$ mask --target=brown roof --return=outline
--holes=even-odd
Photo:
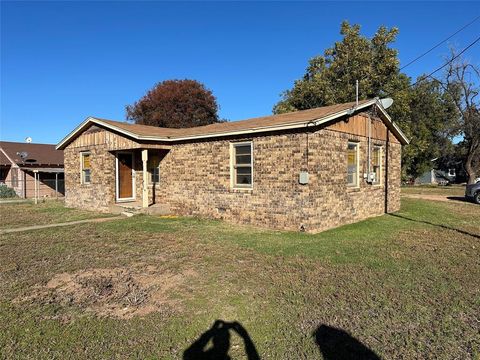
[[[379,108],[386,125],[390,128],[403,144],[408,144],[409,141],[385,111],[377,98],[358,102],[358,107],[352,102],[281,114],[261,117],[238,121],[227,122],[189,128],[166,128],[128,123],[92,117],[88,118],[69,134],[57,145],[57,149],[63,149],[77,136],[93,124],[108,128],[141,141],[178,141],[221,136],[229,136],[233,135],[299,128],[311,125],[314,121],[316,125],[333,120],[344,115],[350,115],[354,112],[374,106]]]
[[[3,152],[0,151],[0,165],[2,166],[6,166],[11,165],[11,163],[8,159],[3,153]]]
[[[219,123],[189,128],[166,128],[128,123],[98,118],[95,119],[141,136],[154,136],[176,138],[174,137],[196,136],[210,134],[249,130],[258,128],[292,124],[302,122],[323,118],[354,107],[356,102],[347,103],[281,114],[254,118],[245,120]],[[363,104],[372,100],[359,101],[359,105]]]
[[[63,166],[64,162],[63,151],[55,149],[55,145],[47,144],[24,143],[0,141],[0,148],[6,153],[9,158],[13,160],[16,164],[26,166],[30,165],[34,166],[45,165],[58,165]],[[27,156],[24,160],[17,154],[22,152],[26,152]],[[10,160],[4,165],[11,165]],[[0,155],[4,155],[1,151]],[[1,161],[3,166],[3,158]]]

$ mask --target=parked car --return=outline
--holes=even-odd
[[[466,187],[465,196],[467,199],[472,201],[477,204],[480,204],[480,182],[476,182],[478,183],[467,185]]]

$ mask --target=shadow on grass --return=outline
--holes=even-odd
[[[468,203],[473,203],[466,198],[467,197],[462,196],[447,196],[447,199],[452,200]]]
[[[479,239],[480,239],[479,235],[475,234],[459,229],[449,226],[435,223],[423,220],[420,220],[411,218],[398,214],[394,213],[390,213],[389,216],[391,216],[403,219],[414,222],[421,223],[433,226],[439,227],[445,229],[450,230],[466,235]]]
[[[324,359],[325,360],[380,360],[381,358],[373,351],[359,341],[343,330],[326,325],[322,325],[317,328],[313,334],[316,343]]]
[[[205,360],[209,359],[228,360],[231,358],[228,354],[230,347],[230,330],[238,334],[242,339],[244,343],[245,353],[248,360],[259,360],[260,358],[254,344],[245,328],[239,322],[227,322],[220,320],[216,320],[210,329],[205,332],[188,348],[183,352],[183,360]],[[212,346],[207,346],[211,340]]]

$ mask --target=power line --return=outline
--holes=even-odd
[[[474,19],[451,35],[434,46],[430,49],[420,55],[402,67],[401,66],[400,71],[407,67],[418,60],[426,55],[456,35],[472,24],[479,19],[480,19],[480,15]]]
[[[414,86],[425,78],[431,77],[432,75],[451,63],[460,56],[471,47],[477,43],[479,40],[480,42],[480,35],[479,37],[462,50],[461,52],[457,54],[452,58],[444,64],[438,68],[433,71],[429,74],[425,76],[424,76],[414,83],[409,86],[409,87],[413,87]]]

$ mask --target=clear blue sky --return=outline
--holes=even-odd
[[[175,78],[190,78],[199,80],[212,90],[221,108],[220,117],[235,120],[270,114],[282,91],[292,86],[294,80],[302,76],[309,58],[320,53],[340,38],[339,27],[342,20],[361,24],[363,33],[370,37],[380,25],[399,27],[400,33],[394,47],[399,50],[401,63],[406,63],[480,14],[480,2],[333,2],[329,3],[287,2],[162,3],[156,2],[1,2],[1,119],[0,136],[1,140],[22,141],[29,135],[36,142],[56,143],[89,115],[120,120],[125,118],[124,106],[138,99],[158,81]],[[443,63],[443,56],[449,52],[447,43],[405,70],[412,77],[431,71]],[[451,43],[462,49],[480,34],[480,20],[452,39]],[[480,44],[465,53],[476,63],[480,63]]]

